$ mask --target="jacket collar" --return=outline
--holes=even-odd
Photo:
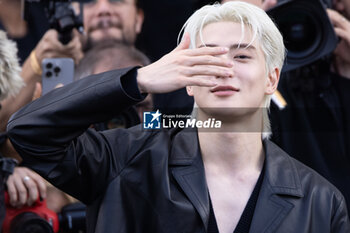
[[[264,140],[263,144],[265,151],[265,169],[264,180],[260,192],[251,226],[251,232],[260,232],[260,230],[269,227],[277,227],[287,214],[293,207],[290,203],[283,199],[289,196],[301,198],[303,195],[300,178],[294,163],[290,157],[281,149],[269,140]],[[206,230],[209,217],[209,200],[204,168],[199,146],[197,132],[193,130],[185,130],[176,131],[172,133],[173,142],[169,159],[169,165],[172,169],[172,173],[175,179],[183,190],[198,212]]]

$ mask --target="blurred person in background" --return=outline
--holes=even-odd
[[[84,27],[85,35],[80,35],[74,28],[72,39],[67,45],[63,45],[58,39],[58,34],[56,30],[52,29],[48,30],[32,52],[29,57],[23,64],[21,76],[25,82],[26,85],[16,97],[9,98],[1,102],[4,107],[2,112],[0,112],[0,131],[4,131],[6,123],[12,114],[21,107],[32,101],[33,93],[40,88],[41,78],[42,72],[41,65],[43,58],[72,57],[77,65],[83,56],[83,47],[89,48],[99,41],[105,39],[114,39],[133,46],[138,34],[140,33],[144,16],[137,0],[114,1],[112,0],[96,0],[84,4]]]
[[[145,66],[151,63],[147,56],[133,46],[121,42],[113,39],[107,39],[95,44],[92,48],[86,51],[85,55],[77,67],[75,74],[75,80],[78,80],[93,74],[96,74],[108,71],[135,66]],[[153,106],[152,95],[148,95],[145,100],[130,108],[122,113],[118,116],[106,122],[94,124],[94,128],[98,130],[104,130],[118,127],[121,128],[128,128],[140,123],[143,117],[143,112],[149,111],[153,110]]]
[[[18,50],[18,54],[20,65],[24,62],[31,52],[35,47],[49,27],[47,18],[46,20],[44,9],[38,4],[26,4],[26,10],[24,13],[23,5],[25,1],[17,0],[2,0],[0,3],[0,30],[6,31],[9,38],[16,42]],[[25,14],[25,19],[23,17]]]
[[[116,0],[94,0],[85,4],[84,5],[84,29],[88,39],[87,46],[88,48],[94,45],[94,43],[107,39],[113,39],[134,47],[137,36],[141,31],[142,26],[144,19],[143,11],[140,7],[139,0],[122,0],[124,1]]]
[[[1,156],[14,157],[18,156],[14,150],[9,150],[5,147],[7,136],[3,131],[0,135],[0,159],[1,163],[0,178],[0,228],[4,217],[4,191],[5,189],[4,184],[6,185],[6,189],[9,195],[10,204],[14,207],[19,208],[25,205],[31,206],[39,197],[46,198],[46,187],[45,185],[46,181],[34,172],[27,168],[18,166],[14,168],[16,162],[12,161],[7,161]],[[16,95],[25,84],[19,75],[20,71],[20,68],[17,56],[17,48],[15,42],[8,39],[4,31],[0,30],[0,100],[1,100],[7,97]],[[9,167],[13,167],[13,171],[5,170],[1,170]],[[3,163],[12,163],[14,166],[7,166]]]

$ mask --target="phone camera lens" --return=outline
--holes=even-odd
[[[53,65],[52,63],[47,63],[46,66],[47,69],[51,69]]]
[[[52,76],[52,72],[48,71],[49,72],[45,72],[47,73],[45,74],[47,78],[53,77]]]
[[[61,71],[60,67],[56,67],[55,66],[54,71],[56,74],[60,72]]]

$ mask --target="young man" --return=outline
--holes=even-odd
[[[134,68],[118,70],[100,74],[99,78],[89,77],[71,85],[57,89],[27,106],[14,115],[8,125],[10,139],[28,166],[37,171],[58,187],[87,204],[87,216],[88,232],[257,232],[349,232],[349,222],[344,199],[339,191],[316,173],[287,155],[275,145],[266,139],[268,126],[266,108],[269,104],[269,97],[276,89],[284,56],[284,49],[282,36],[268,16],[260,9],[250,4],[239,2],[230,2],[222,5],[205,6],[192,15],[184,27],[185,35],[180,45],[174,50],[153,64],[139,69]],[[93,123],[106,120],[126,107],[142,100],[145,93],[160,93],[172,91],[187,86],[188,93],[194,96],[197,106],[197,120],[205,120],[212,117],[222,119],[222,128],[217,132],[198,131],[179,129],[145,131],[139,126],[129,129],[120,129],[98,132],[86,129]]]

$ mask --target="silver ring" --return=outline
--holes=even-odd
[[[24,178],[23,176],[23,181],[25,182],[30,180],[31,178],[29,176],[25,176]]]

